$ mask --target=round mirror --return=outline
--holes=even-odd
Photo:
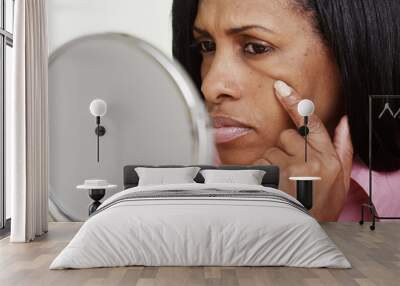
[[[50,177],[49,182],[50,214],[54,220],[85,220],[88,215],[87,208],[91,201],[86,191],[75,189],[86,179],[106,179],[109,183],[118,185],[117,191],[107,191],[107,197],[122,189],[123,166],[131,164],[211,164],[213,157],[213,145],[212,130],[203,101],[189,78],[180,66],[165,56],[158,50],[142,40],[123,34],[108,33],[82,37],[66,44],[52,54],[49,61],[49,89]],[[107,112],[101,119],[101,124],[104,128],[104,135],[99,138],[99,162],[97,162],[97,151],[96,118],[90,113],[89,106],[94,99],[102,99],[107,105]]]

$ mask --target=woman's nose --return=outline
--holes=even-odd
[[[213,58],[209,68],[205,73],[202,83],[201,90],[207,102],[211,104],[219,104],[226,100],[235,100],[239,99],[241,95],[239,81],[238,82],[239,72],[239,68],[235,65],[234,60],[225,55],[216,53]]]

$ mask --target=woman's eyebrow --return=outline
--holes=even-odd
[[[269,33],[275,34],[276,33],[272,30],[266,27],[258,25],[246,25],[244,26],[236,27],[225,30],[227,35],[232,35],[237,34],[243,32],[247,30],[253,29],[257,29],[262,30]],[[193,26],[193,30],[202,35],[206,37],[211,37],[211,34],[205,30],[202,29],[195,26]]]
[[[243,32],[247,30],[253,29],[257,29],[262,30],[269,33],[275,33],[274,31],[266,27],[258,25],[244,25],[246,26],[242,26],[228,29],[226,32],[227,35],[231,35],[236,34]]]

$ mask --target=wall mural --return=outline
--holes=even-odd
[[[379,0],[379,4],[368,5],[345,0],[327,1],[297,1],[299,9],[308,13],[297,13],[271,1],[255,1],[251,8],[246,1],[221,1],[175,0],[164,8],[172,27],[166,45],[171,48],[174,65],[181,66],[186,73],[185,79],[194,89],[211,122],[213,138],[211,142],[215,151],[214,165],[275,165],[280,167],[280,190],[296,197],[296,182],[289,178],[304,176],[322,179],[315,182],[314,203],[311,213],[320,221],[360,221],[361,205],[367,206],[364,216],[369,216],[372,204],[374,217],[400,217],[400,118],[400,102],[390,95],[400,94],[398,43],[397,7],[395,1]],[[110,155],[116,153],[129,164],[144,162],[165,163],[184,160],[152,146],[158,141],[142,139],[136,132],[128,132],[132,120],[138,129],[145,132],[140,126],[145,120],[147,110],[163,112],[168,101],[151,74],[146,76],[139,72],[143,79],[136,84],[145,83],[157,90],[160,99],[150,102],[149,97],[142,96],[149,105],[142,108],[132,96],[119,97],[106,84],[116,84],[120,77],[128,77],[127,82],[132,83],[126,73],[114,73],[103,70],[105,81],[97,85],[96,93],[83,92],[79,86],[69,88],[75,93],[62,95],[70,109],[79,110],[81,118],[73,118],[79,123],[71,129],[72,118],[63,115],[63,108],[55,106],[53,113],[66,128],[80,135],[78,142],[62,143],[83,153],[76,161],[83,160],[89,151],[92,160],[94,142],[93,119],[86,109],[92,99],[101,98],[110,103],[110,111],[104,119],[107,135],[100,137],[101,167],[91,166],[90,172],[81,172],[82,164],[74,172],[73,180],[67,180],[64,172],[54,173],[60,180],[66,180],[71,188],[98,173],[107,180],[105,169],[110,168],[113,175],[108,181],[121,185],[121,166],[110,166]],[[120,25],[131,34],[167,36],[165,24],[152,21],[143,25],[132,25],[138,29],[143,27],[143,31],[130,30],[122,24],[131,23],[130,15],[119,9],[114,17],[124,19]],[[143,149],[130,149],[130,145],[125,146],[129,151],[139,153],[134,159],[124,157],[112,132],[118,132]],[[303,100],[311,100],[316,108],[306,119],[299,113],[298,104]],[[53,17],[50,46],[57,46],[56,40],[65,36]],[[76,33],[81,29],[89,33],[93,31],[87,24],[87,13],[83,13],[84,18],[72,24]],[[70,204],[79,204],[76,218],[86,217],[84,207],[90,199],[76,201],[78,194]],[[104,26],[118,21],[107,21],[98,26],[103,30],[119,30],[112,26]],[[383,94],[382,98],[376,98],[371,111],[369,106],[370,94]],[[370,111],[374,121],[371,136],[369,129]],[[370,172],[373,178],[373,200],[370,194]],[[77,162],[62,167],[69,170]],[[103,69],[92,67],[97,75]],[[178,136],[169,136],[166,144]],[[114,69],[118,70],[123,65],[116,63]],[[54,134],[63,129],[56,125]],[[307,137],[302,127],[308,125]],[[85,59],[96,57],[89,52]],[[64,155],[69,160],[74,157]],[[393,9],[380,9],[387,6]],[[94,64],[100,66],[97,59]]]

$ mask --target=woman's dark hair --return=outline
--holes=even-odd
[[[368,148],[369,136],[369,95],[400,95],[400,1],[396,0],[293,0],[295,4],[304,11],[313,15],[313,19],[316,30],[332,52],[341,73],[341,83],[345,106],[345,111],[348,116],[354,151],[365,163],[369,164]],[[201,86],[200,70],[201,62],[201,55],[191,47],[193,40],[192,30],[198,7],[198,0],[174,0],[172,9],[173,39],[173,55],[183,66],[191,76],[197,86]],[[389,171],[400,169],[400,112],[396,119],[387,117],[374,120],[373,127],[372,146],[373,153],[372,166],[375,171]],[[399,98],[394,113],[400,108]],[[383,102],[374,111],[382,110]],[[394,101],[388,99],[392,106],[396,106]]]

